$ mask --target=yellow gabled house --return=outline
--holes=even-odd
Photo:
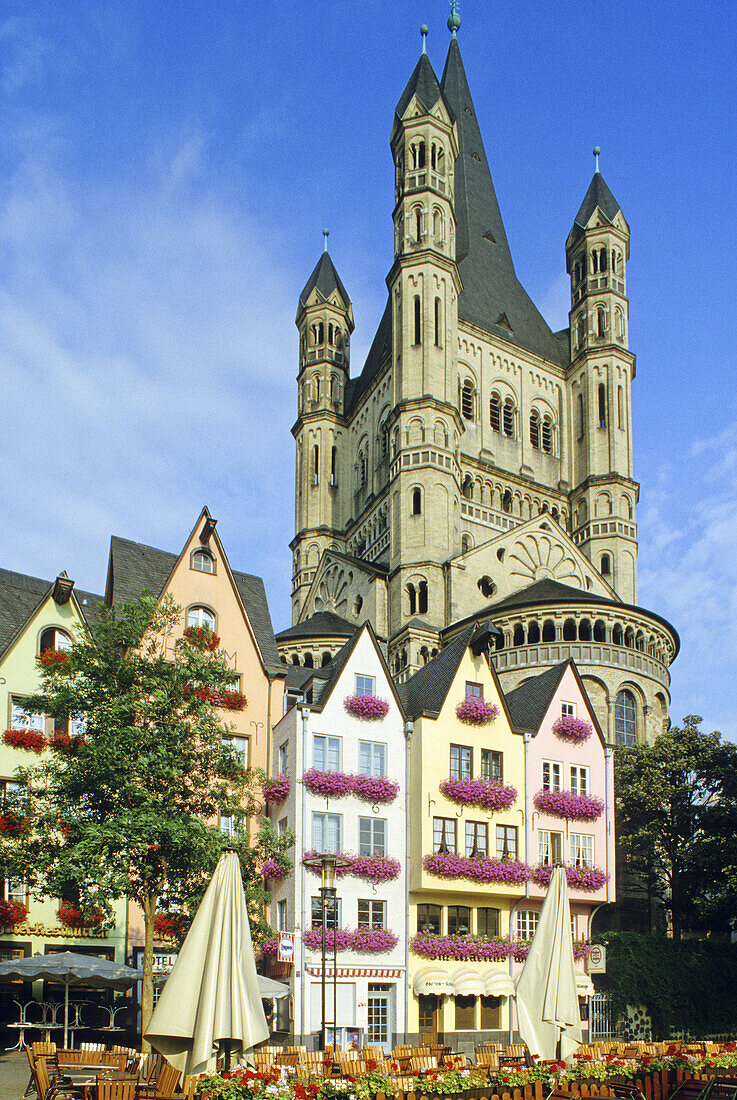
[[[40,689],[38,657],[47,651],[69,649],[76,633],[94,625],[96,609],[103,597],[75,590],[74,581],[63,572],[52,582],[0,569],[0,712],[3,722],[0,740],[0,795],[4,828],[19,789],[15,772],[40,760],[53,736],[74,733],[67,725],[41,714],[29,715],[23,710],[26,699]],[[64,949],[99,955],[122,963],[125,959],[126,937],[126,901],[113,903],[115,926],[106,931],[75,926],[75,898],[71,895],[62,898],[32,897],[23,880],[4,880],[0,902],[0,958],[5,959]]]
[[[508,943],[513,909],[525,895],[524,761],[523,738],[513,732],[497,677],[487,655],[494,631],[474,623],[399,688],[407,716],[412,722],[409,776],[409,1034],[425,1042],[451,1041],[454,1048],[472,1050],[482,1031],[487,1040],[508,1041],[511,982]]]

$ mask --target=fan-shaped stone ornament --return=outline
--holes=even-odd
[[[320,583],[314,599],[314,607],[316,612],[325,611],[331,611],[345,618],[348,618],[349,600],[352,594],[353,573],[336,564],[328,568]]]
[[[529,532],[516,541],[507,553],[506,562],[510,578],[518,578],[523,585],[546,579],[552,579],[575,588],[585,589],[585,580],[577,563],[562,543],[543,532]]]

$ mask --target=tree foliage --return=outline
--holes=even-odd
[[[207,689],[224,690],[234,679],[214,636],[206,630],[181,637],[181,611],[170,598],[159,601],[145,595],[135,603],[100,609],[100,619],[92,636],[80,632],[71,649],[56,660],[40,660],[41,691],[27,702],[28,710],[53,716],[57,729],[66,730],[70,719],[82,723],[82,736],[70,737],[64,732],[53,739],[54,751],[20,776],[27,787],[27,810],[34,826],[22,843],[27,873],[36,892],[59,896],[73,888],[84,912],[101,905],[109,913],[111,899],[132,898],[143,911],[145,931],[142,1015],[145,1029],[152,1007],[153,926],[157,914],[196,904],[221,853],[224,837],[217,824],[220,814],[231,818],[255,910],[259,910],[258,862],[271,837],[265,834],[251,851],[246,823],[259,810],[253,777],[227,743],[228,728],[207,699]]]
[[[617,840],[626,870],[653,884],[671,915],[674,936],[678,938],[684,929],[708,928],[727,932],[730,920],[737,918],[737,856],[734,839],[737,828],[737,748],[715,732],[707,734],[700,729],[701,717],[687,716],[682,727],[672,727],[650,744],[616,748],[615,769]]]

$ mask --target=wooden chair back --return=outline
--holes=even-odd
[[[37,1094],[38,1100],[44,1100],[49,1092],[51,1087],[50,1077],[46,1059],[42,1056],[38,1056],[31,1064],[33,1079]]]
[[[486,1068],[499,1069],[499,1053],[486,1051],[482,1052],[477,1052],[477,1064]]]
[[[148,1083],[155,1081],[159,1074],[163,1065],[163,1056],[159,1053],[150,1052],[147,1056],[148,1061],[146,1065],[141,1067],[141,1073],[145,1082]]]
[[[106,1047],[104,1043],[81,1042],[79,1049],[85,1051],[105,1051]]]
[[[32,1051],[34,1056],[44,1056],[53,1057],[56,1052],[56,1042],[32,1042]]]
[[[378,1062],[384,1061],[385,1057],[383,1049],[379,1046],[365,1046],[362,1051],[364,1059],[376,1060]]]
[[[138,1082],[136,1077],[103,1077],[97,1077],[97,1100],[135,1100],[136,1087]]]
[[[181,1096],[184,1098],[190,1098],[195,1097],[195,1091],[199,1079],[199,1075],[185,1075],[181,1088]]]
[[[122,1053],[116,1053],[104,1050],[100,1054],[100,1064],[109,1067],[113,1067],[121,1071],[125,1070],[130,1060],[129,1055]]]
[[[174,1094],[181,1075],[180,1070],[170,1064],[165,1062],[161,1069],[156,1081],[155,1097],[161,1100],[168,1100]]]
[[[510,1044],[512,1045],[507,1045],[504,1052],[507,1057],[514,1058],[524,1057],[525,1053],[527,1049],[525,1044]]]
[[[413,1072],[417,1073],[423,1070],[438,1068],[438,1063],[436,1058],[432,1056],[424,1054],[413,1054],[410,1059],[410,1067]]]
[[[464,1069],[468,1063],[465,1053],[459,1052],[455,1052],[444,1057],[444,1065],[450,1069]]]
[[[94,1065],[102,1063],[103,1046],[102,1050],[65,1049],[56,1051],[56,1062],[58,1067],[80,1065]]]

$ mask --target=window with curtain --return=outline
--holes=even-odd
[[[359,774],[371,777],[380,777],[386,775],[386,762],[387,748],[385,744],[367,741],[359,741]]]
[[[322,853],[340,853],[342,842],[342,820],[341,815],[312,811],[312,849]]]
[[[359,854],[363,856],[378,855],[385,856],[386,852],[387,820],[382,818],[375,818],[359,817]]]
[[[472,778],[472,748],[467,746],[457,745],[450,745],[450,777],[457,780],[462,780]]]
[[[476,852],[479,856],[486,858],[488,851],[488,826],[486,822],[472,821],[466,821],[465,830],[466,856],[471,855],[475,844]]]
[[[570,851],[570,862],[574,865],[580,867],[592,867],[594,862],[594,839],[593,835],[571,833],[569,837]]]
[[[560,791],[562,787],[562,765],[560,762],[548,761],[543,761],[542,766],[542,785],[544,790],[549,791]]]
[[[317,770],[335,772],[341,770],[342,748],[342,738],[315,734],[313,738],[313,767]]]
[[[456,827],[457,821],[455,818],[433,817],[433,848],[434,852],[438,852],[444,842],[449,852],[457,852],[456,837]]]

